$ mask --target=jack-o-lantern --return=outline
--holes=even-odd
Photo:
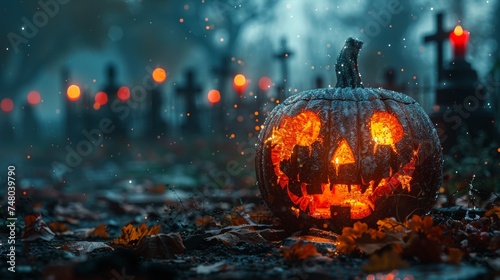
[[[256,166],[257,178],[262,197],[273,212],[290,228],[316,227],[333,229],[337,231],[358,221],[374,224],[380,219],[392,216],[401,221],[410,215],[426,213],[434,204],[442,176],[442,153],[436,130],[427,115],[416,101],[406,95],[379,88],[363,88],[357,66],[357,57],[362,45],[361,41],[349,38],[339,55],[336,66],[337,84],[335,88],[309,90],[295,95],[287,99],[270,113],[259,136],[257,147]]]

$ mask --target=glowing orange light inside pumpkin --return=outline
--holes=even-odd
[[[385,112],[375,112],[370,120],[370,129],[372,137],[375,142],[374,153],[376,153],[378,145],[386,145],[390,146],[396,152],[395,144],[399,142],[403,137],[403,128],[400,122],[394,116],[389,113]]]
[[[339,165],[351,164],[355,163],[355,159],[352,150],[349,145],[345,139],[341,139],[339,146],[335,151],[332,159],[332,163],[334,164],[336,170],[337,176],[338,174],[338,169]]]
[[[70,101],[74,101],[78,100],[81,94],[80,87],[77,85],[73,85],[75,84],[71,85],[70,85],[67,90],[67,96]]]
[[[130,97],[130,91],[128,87],[124,86],[123,86],[119,88],[117,94],[118,98],[122,101],[125,101],[129,99]]]
[[[166,79],[167,75],[166,71],[162,68],[158,67],[153,70],[152,75],[153,80],[157,83],[163,83]]]
[[[37,91],[35,90],[33,90],[29,92],[27,96],[27,100],[30,105],[37,105],[41,100],[40,93]]]

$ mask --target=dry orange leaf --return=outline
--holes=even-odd
[[[283,247],[282,252],[283,250],[283,255],[286,261],[293,262],[306,259],[307,258],[316,256],[320,255],[319,254],[314,244],[310,243],[305,243],[305,245],[303,240],[300,240],[293,244],[289,247]]]
[[[25,224],[24,233],[21,238],[25,241],[31,241],[40,238],[44,240],[49,241],[53,239],[55,235],[43,220],[41,214],[37,213],[36,215],[29,215],[25,217]]]
[[[461,261],[464,254],[460,249],[454,248],[448,248],[448,253],[444,261],[448,263],[455,264],[459,264]]]
[[[495,215],[500,219],[500,206],[494,206],[493,208],[487,211],[486,210],[485,216],[487,217],[491,217]]]
[[[72,231],[68,228],[67,224],[60,222],[50,222],[48,225],[48,226],[51,230],[57,234],[69,232]]]
[[[136,228],[131,224],[123,227],[121,235],[116,239],[113,240],[113,246],[135,246],[146,236],[154,235],[160,233],[160,229],[161,225],[154,226],[148,229],[145,223],[143,223],[138,227]]]
[[[109,238],[109,234],[107,233],[105,224],[101,224],[94,228],[94,229],[91,234],[91,236],[92,236],[100,238]]]
[[[419,215],[414,215],[410,220],[406,221],[405,225],[409,229],[417,233],[424,235],[428,239],[437,241],[442,237],[443,233],[442,229],[438,226],[433,226],[434,222],[432,217],[428,216],[424,216],[423,220]]]

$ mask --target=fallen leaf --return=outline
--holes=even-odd
[[[216,240],[222,242],[223,244],[233,246],[241,242],[246,243],[253,243],[251,244],[267,242],[260,234],[257,230],[246,228],[238,228],[222,233],[218,234],[214,236],[206,238],[207,241]]]
[[[160,233],[160,229],[161,225],[153,226],[149,230],[144,222],[143,224],[136,228],[131,224],[127,225],[122,228],[122,232],[118,238],[113,240],[113,246],[135,246],[146,236],[154,235]]]
[[[109,238],[109,235],[106,229],[106,225],[105,224],[101,224],[97,226],[96,226],[92,232],[91,231],[91,235],[92,237],[103,238]]]
[[[456,248],[448,248],[448,253],[445,257],[443,261],[447,263],[455,264],[459,264],[461,261],[464,254],[462,251]]]
[[[204,264],[199,265],[195,268],[191,269],[195,271],[196,271],[197,274],[205,274],[205,275],[217,272],[225,271],[233,269],[234,267],[225,263],[225,261],[220,261],[222,262],[218,262],[211,265],[202,265]]]
[[[97,249],[108,249],[115,250],[104,242],[99,242],[79,241],[75,241],[73,242],[69,242],[63,246],[57,247],[55,248],[73,252],[77,254],[82,254],[89,253]]]
[[[386,250],[382,250],[382,252],[370,255],[369,259],[369,263],[362,266],[362,269],[369,273],[373,273],[409,267],[408,263],[402,260],[401,255],[401,248],[398,244],[390,247],[390,249]]]
[[[109,238],[109,236],[106,230],[106,226],[103,224],[101,224],[94,228],[86,228],[76,229],[73,231],[65,235],[70,235],[80,239],[97,238]]]
[[[168,259],[172,258],[177,254],[182,254],[186,249],[184,245],[181,237],[179,233],[173,233],[167,234],[163,233],[159,233],[159,234],[147,236],[141,239],[135,251],[141,256],[148,259],[155,258],[159,258]]]
[[[293,244],[289,247],[283,247],[282,251],[284,257],[286,261],[293,262],[303,260],[308,258],[311,257],[319,256],[320,254],[318,253],[315,245],[311,243],[306,243],[302,240],[300,240]]]
[[[499,220],[500,218],[500,206],[494,206],[493,208],[487,211],[486,210],[485,216],[488,217],[492,217],[496,215]]]
[[[48,225],[51,230],[57,235],[63,234],[67,233],[72,231],[68,228],[67,224],[60,222],[50,222]]]
[[[25,241],[31,241],[40,238],[44,240],[49,241],[55,237],[55,233],[51,231],[51,230],[43,220],[41,214],[37,213],[36,215],[29,215],[25,217],[25,224],[24,233],[21,239]]]

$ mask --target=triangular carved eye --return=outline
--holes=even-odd
[[[370,129],[372,137],[375,143],[374,150],[374,154],[376,153],[378,145],[385,145],[390,146],[397,153],[395,145],[397,143],[403,138],[403,128],[401,124],[396,117],[387,112],[375,112],[372,116],[370,120]]]
[[[338,167],[341,165],[351,164],[355,163],[355,158],[351,148],[350,147],[348,143],[345,139],[342,139],[339,144],[339,145],[335,151],[331,161],[334,165],[336,170],[336,174],[338,175]]]

